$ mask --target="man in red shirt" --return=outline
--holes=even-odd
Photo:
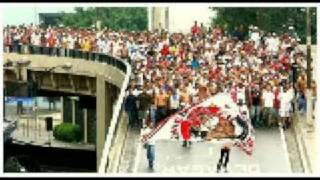
[[[164,44],[162,50],[161,49],[161,54],[164,58],[165,57],[169,54],[169,46],[166,44]]]
[[[195,21],[194,24],[194,26],[192,26],[191,30],[193,37],[195,35],[199,35],[199,34],[201,30],[199,26],[197,25],[197,21]]]
[[[189,142],[189,145],[191,145],[191,140],[190,142],[191,136],[190,132],[191,124],[192,124],[190,120],[185,120],[181,122],[181,132],[183,140],[183,147],[186,147],[188,142]]]
[[[55,54],[56,51],[55,50],[56,38],[55,38],[53,33],[51,33],[47,41],[48,41],[49,53],[50,56],[54,56],[56,53]]]
[[[5,38],[4,44],[6,52],[11,52],[12,48],[12,38],[9,30],[8,30],[4,32],[4,40]]]

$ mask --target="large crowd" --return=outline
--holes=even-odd
[[[72,56],[77,52],[81,52],[89,59],[90,53],[105,53],[129,62],[132,66],[133,70],[126,100],[124,106],[129,118],[130,125],[145,126],[148,120],[156,124],[165,118],[183,108],[200,102],[210,96],[220,92],[229,93],[232,98],[239,106],[240,111],[250,119],[254,127],[282,125],[285,129],[290,126],[292,112],[296,109],[302,113],[306,113],[306,55],[300,50],[298,39],[288,32],[278,34],[274,32],[265,32],[254,26],[248,28],[249,32],[244,30],[244,26],[236,27],[233,31],[229,32],[218,26],[206,27],[195,22],[189,33],[169,33],[165,31],[115,31],[108,29],[99,31],[88,28],[83,29],[60,27],[45,28],[35,25],[7,26],[3,29],[4,45],[4,51],[26,53],[43,51],[43,47],[48,47],[50,56]],[[315,100],[315,81],[312,81],[313,96]]]

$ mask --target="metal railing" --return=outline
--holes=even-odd
[[[102,153],[98,170],[99,173],[103,173],[107,171],[108,165],[110,164],[108,156],[111,149],[115,142],[114,138],[117,132],[121,118],[121,114],[123,113],[123,105],[125,97],[126,90],[129,84],[130,77],[132,72],[131,65],[127,62],[103,53],[90,52],[86,52],[79,50],[71,49],[53,48],[36,46],[24,45],[16,45],[15,47],[11,46],[8,52],[8,49],[4,49],[4,52],[12,53],[13,52],[21,54],[25,54],[24,52],[28,52],[26,54],[32,54],[53,56],[60,57],[78,58],[83,59],[90,61],[96,61],[102,63],[106,63],[119,69],[125,73],[124,81],[120,89],[120,93],[114,106],[111,121],[106,135],[106,139]]]

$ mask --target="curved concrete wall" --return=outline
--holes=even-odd
[[[80,59],[76,59],[64,57],[52,57],[44,55],[34,55],[24,54],[8,53],[4,53],[3,58],[4,56],[4,63],[6,63],[9,59],[14,62],[21,60],[25,57],[32,62],[28,66],[29,69],[37,71],[38,70],[45,70],[45,68],[49,68],[54,67],[61,66],[67,63],[71,63],[73,67],[69,70],[64,70],[61,68],[56,68],[53,73],[67,73],[71,74],[92,77],[96,77],[99,75],[104,76],[106,81],[120,88],[121,88],[126,74],[117,68],[110,65],[104,63],[100,63],[93,61],[88,61]],[[23,78],[26,79],[26,77]]]

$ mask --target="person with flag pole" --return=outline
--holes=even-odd
[[[222,165],[225,171],[223,172],[227,173],[228,172],[227,167],[229,162],[229,158],[231,150],[232,144],[230,143],[225,143],[221,149],[220,157],[217,165],[217,172],[218,174],[221,170],[221,167]]]
[[[191,136],[190,132],[192,123],[190,120],[187,119],[182,121],[180,126],[182,138],[183,140],[183,145],[181,146],[186,147],[187,147],[187,145],[188,143],[190,147],[191,145],[192,144],[190,138],[191,140]]]

